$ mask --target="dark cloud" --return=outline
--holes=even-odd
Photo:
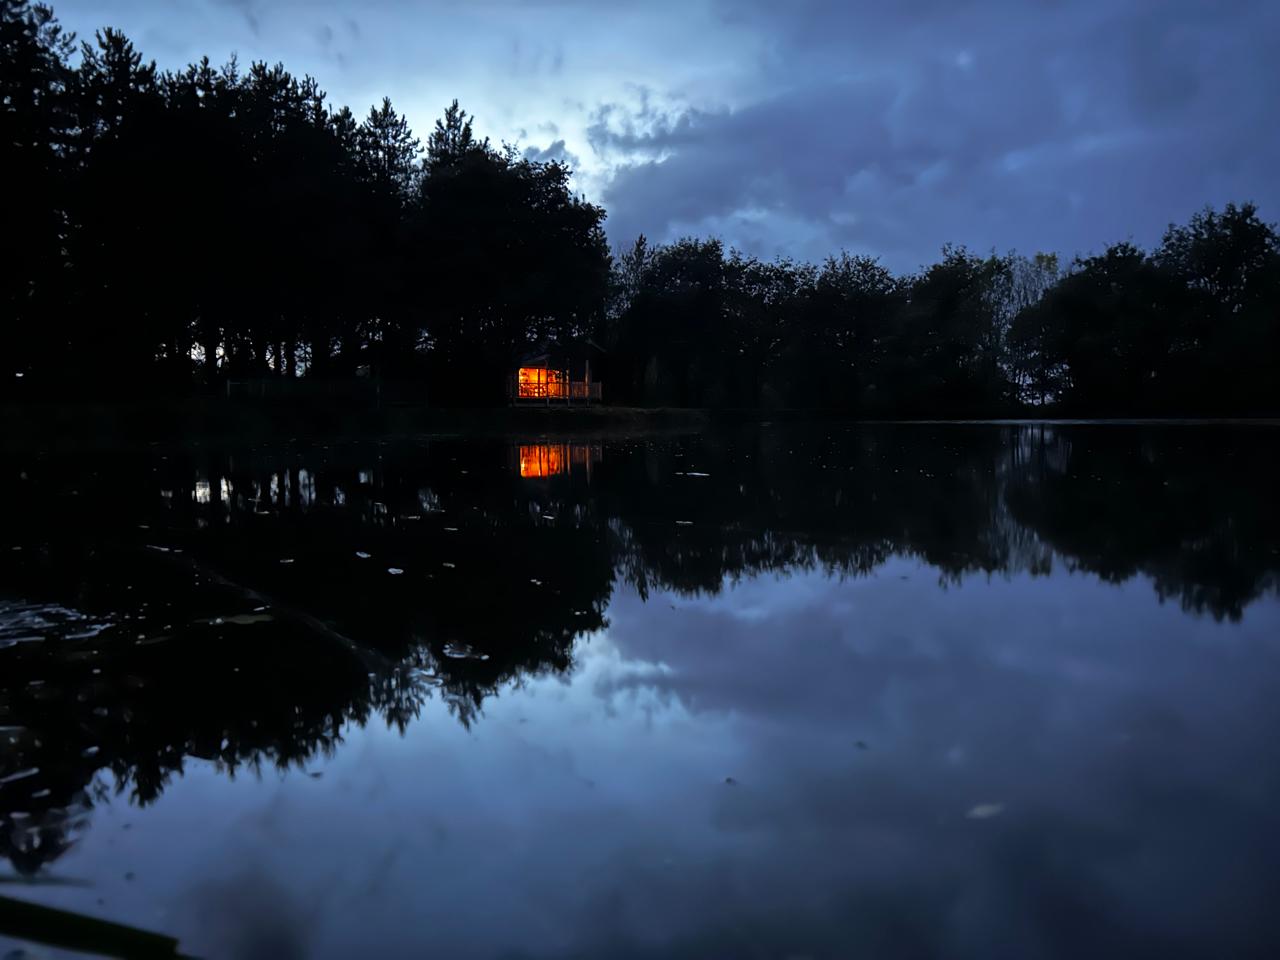
[[[563,164],[571,168],[576,168],[580,162],[578,156],[566,149],[566,140],[558,139],[545,148],[530,146],[525,149],[523,155],[527,159],[539,163],[555,162]]]
[[[619,165],[603,194],[616,241],[642,231],[657,239],[713,229],[764,254],[786,252],[814,256],[841,246],[881,253],[897,268],[914,268],[949,240],[986,248],[1054,249],[1071,255],[1129,236],[1152,243],[1166,224],[1206,204],[1253,198],[1274,216],[1280,193],[1267,171],[1280,162],[1280,140],[1264,125],[1266,91],[1280,88],[1280,62],[1268,55],[1269,38],[1280,33],[1280,6],[1264,2],[1139,4],[1095,3],[941,4],[932,0],[871,6],[812,0],[793,4],[731,4],[720,8],[726,21],[771,35],[756,94],[734,109],[695,107],[656,117],[649,96],[598,108],[589,131],[593,148]]]

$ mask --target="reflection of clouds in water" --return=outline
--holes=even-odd
[[[611,699],[624,692],[694,717],[718,716],[742,752],[736,788],[725,792],[713,814],[714,829],[751,841],[729,854],[735,875],[773,905],[778,922],[832,922],[839,904],[878,903],[884,915],[863,918],[868,934],[900,949],[894,914],[938,925],[946,951],[981,955],[986,938],[1017,904],[1025,919],[1008,933],[1023,955],[1070,955],[1070,948],[1142,940],[1143,928],[1175,905],[1189,935],[1182,956],[1220,936],[1224,916],[1238,923],[1235,944],[1250,944],[1259,916],[1246,905],[1206,901],[1198,885],[1204,875],[1251,890],[1264,886],[1275,844],[1259,849],[1246,824],[1278,821],[1252,795],[1212,796],[1206,784],[1246,783],[1269,730],[1280,724],[1280,708],[1260,706],[1274,672],[1258,672],[1258,659],[1277,667],[1275,605],[1258,605],[1239,627],[1189,620],[1171,605],[1134,604],[1123,593],[1150,589],[1141,583],[1100,593],[1089,577],[991,583],[972,577],[939,600],[932,582],[899,579],[896,561],[876,580],[840,583],[813,576],[799,591],[812,599],[810,610],[796,609],[794,579],[783,585],[764,577],[673,614],[666,597],[618,597],[610,609],[610,636],[627,668],[596,684]],[[701,898],[716,904],[716,868],[703,864]],[[795,890],[819,891],[800,914],[790,912]],[[781,600],[777,617],[765,613],[771,591]],[[620,876],[614,897],[637,896]]]
[[[282,883],[261,866],[247,865],[222,878],[202,882],[189,892],[188,907],[202,933],[196,938],[207,955],[246,960],[292,960],[312,955],[312,934],[322,906],[318,903],[304,904]]]

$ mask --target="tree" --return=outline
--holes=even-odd
[[[17,189],[5,190],[5,227],[0,233],[0,337],[8,361],[0,374],[7,387],[14,379],[14,373],[40,377],[55,376],[66,348],[60,330],[50,322],[56,310],[56,298],[65,264],[66,223],[64,189],[68,172],[65,159],[75,129],[70,96],[71,73],[68,64],[74,37],[64,33],[48,7],[23,0],[0,0],[0,170]]]
[[[569,169],[560,163],[541,163],[522,158],[512,146],[499,151],[473,137],[470,118],[454,103],[447,109],[429,143],[428,157],[413,218],[410,242],[415,273],[425,281],[414,301],[414,313],[425,321],[425,345],[431,353],[432,380],[443,396],[459,401],[475,402],[500,398],[502,377],[531,345],[545,339],[560,339],[593,332],[602,317],[609,279],[609,257],[602,227],[604,211],[571,192]]]
[[[1208,404],[1224,411],[1270,413],[1280,410],[1280,386],[1275,375],[1280,358],[1280,240],[1274,226],[1261,221],[1253,204],[1228,204],[1220,214],[1209,207],[1193,216],[1185,226],[1170,226],[1152,259],[1157,267],[1169,274],[1184,293],[1181,313],[1183,324],[1173,348],[1175,355],[1171,372],[1181,385],[1179,405],[1188,410]]]

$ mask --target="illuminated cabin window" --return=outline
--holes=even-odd
[[[569,466],[570,459],[568,445],[537,444],[535,445],[520,445],[519,450],[519,469],[521,478],[530,478],[547,477],[565,472]]]
[[[541,367],[519,367],[517,377],[517,397],[522,398],[567,398],[569,386],[564,371]]]

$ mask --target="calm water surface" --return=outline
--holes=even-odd
[[[1280,956],[1280,498],[1279,431],[1272,427],[946,426],[765,427],[736,434],[678,437],[149,448],[88,456],[12,456],[0,464],[0,864],[0,942],[16,956],[59,956],[55,948],[9,937],[31,919],[11,902],[43,904],[177,938],[184,953],[213,957],[1206,957]]]

